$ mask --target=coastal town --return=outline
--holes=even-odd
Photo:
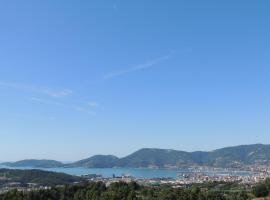
[[[78,177],[81,181],[74,181],[68,184],[73,185],[81,184],[85,182],[100,182],[104,183],[108,187],[112,184],[118,182],[123,182],[128,183],[135,182],[140,185],[144,186],[157,187],[166,185],[175,188],[190,188],[195,184],[218,183],[235,183],[242,186],[246,188],[251,188],[255,185],[266,180],[268,178],[270,178],[270,167],[263,165],[254,165],[245,167],[245,171],[243,168],[239,169],[224,169],[209,167],[198,167],[190,168],[184,172],[179,171],[176,177],[155,177],[151,178],[139,177],[135,177],[129,174],[116,175],[114,174],[105,177],[100,174],[85,174]],[[51,185],[41,184],[29,182],[30,183],[15,181],[13,181],[2,174],[0,177],[0,194],[7,192],[14,189],[24,192],[44,190],[48,190],[52,188]],[[55,187],[62,187],[67,184],[59,184]]]
[[[263,182],[268,178],[270,178],[270,167],[266,165],[251,165],[244,168],[230,169],[207,167],[190,167],[184,171],[179,169],[179,172],[176,177],[153,177],[149,178],[143,177],[135,177],[130,174],[126,174],[118,175],[113,174],[110,176],[104,176],[100,174],[86,174],[75,177],[80,178],[69,183],[67,183],[71,186],[80,185],[86,183],[103,183],[108,187],[115,183],[120,183],[120,182],[129,184],[130,183],[135,182],[139,185],[146,187],[157,187],[168,186],[172,188],[182,188],[187,189],[192,187],[195,185],[202,185],[212,183],[221,185],[233,183],[241,187],[245,188],[250,189],[257,184]],[[67,184],[59,182],[59,184],[53,186],[45,183],[41,184],[37,182],[14,181],[14,180],[9,178],[4,174],[0,174],[0,194],[3,194],[15,189],[25,193],[33,191],[37,192],[41,190],[50,190],[54,187],[60,188],[65,186]],[[47,172],[41,171],[44,173],[55,173],[53,172]]]
[[[121,176],[104,177],[101,175],[92,174],[82,175],[90,181],[100,182],[99,181],[106,183],[106,185],[110,185],[111,183],[118,182],[130,182],[134,181],[141,185],[150,186],[167,185],[175,187],[188,187],[193,184],[200,184],[210,182],[236,183],[248,186],[251,186],[263,181],[270,177],[270,167],[264,166],[250,166],[249,169],[251,171],[243,171],[243,174],[236,173],[235,169],[225,169],[227,173],[219,173],[220,169],[208,168],[203,167],[200,169],[196,168],[196,172],[194,169],[187,173],[179,173],[176,178],[169,177],[155,178],[150,178],[134,177],[131,175],[126,175],[124,174]],[[205,171],[209,171],[206,174]]]

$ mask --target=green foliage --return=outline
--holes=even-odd
[[[194,152],[189,152],[174,150],[163,149],[147,148],[141,149],[127,156],[122,158],[118,158],[114,156],[108,155],[99,155],[73,163],[66,165],[72,167],[97,167],[101,168],[108,167],[153,167],[166,168],[168,165],[173,166],[183,167],[193,165],[200,165],[222,167],[236,167],[239,165],[244,165],[257,163],[259,162],[267,164],[270,164],[270,145],[254,144],[256,145],[244,145],[238,146],[219,149],[209,152],[204,152],[200,151]],[[237,165],[234,163],[238,163]]]
[[[255,196],[256,197],[264,197],[268,196],[269,192],[267,188],[266,184],[262,183],[260,184],[259,184],[253,188],[253,193]]]
[[[136,182],[126,183],[122,182],[112,183],[110,186],[106,187],[104,183],[100,182],[69,186],[57,187],[47,190],[43,190],[27,192],[21,192],[14,190],[8,192],[0,195],[0,200],[246,200],[250,199],[246,190],[238,191],[239,192],[231,191],[213,190],[203,189],[199,187],[195,186],[188,189],[167,187],[153,187],[139,186]]]
[[[253,195],[256,197],[267,197],[270,193],[270,180],[269,178],[267,179],[262,183],[260,183],[253,187]]]
[[[255,144],[253,145],[244,145],[219,149],[214,151],[206,152],[199,151],[195,152],[189,152],[174,150],[163,149],[147,148],[141,149],[123,158],[118,158],[112,155],[98,155],[69,164],[64,164],[60,162],[51,160],[24,160],[12,163],[1,163],[4,165],[16,167],[48,167],[46,168],[55,167],[79,167],[100,168],[123,167],[153,167],[165,168],[169,166],[180,167],[199,165],[221,167],[237,167],[257,163],[270,164],[270,145]]]
[[[96,168],[109,168],[114,167],[119,159],[119,158],[116,157],[111,155],[97,155],[86,159],[82,160],[69,164],[65,165],[68,167],[79,167]]]
[[[19,182],[23,184],[32,183],[39,184],[37,185],[52,186],[68,184],[79,181],[80,181],[84,180],[79,177],[69,175],[62,173],[51,172],[40,170],[22,170],[4,169],[0,169],[0,176],[4,176],[4,177],[8,178],[8,181],[4,183],[13,182]]]
[[[1,164],[3,165],[11,167],[28,167],[45,168],[62,167],[63,165],[64,164],[58,161],[52,160],[43,160],[27,159],[28,160],[23,160],[15,162],[11,162],[3,163]]]

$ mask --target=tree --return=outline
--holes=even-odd
[[[264,183],[260,183],[262,184],[259,184],[255,186],[254,185],[253,192],[254,196],[257,197],[264,197],[268,196],[269,192],[266,185]]]

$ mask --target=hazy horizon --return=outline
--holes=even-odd
[[[242,0],[238,1],[183,1],[173,0],[169,2],[154,0],[124,1],[120,0],[104,1],[97,0],[89,1],[20,1],[16,0],[0,2],[0,113],[0,161],[14,161],[29,158],[63,160],[77,160],[97,154],[110,154],[122,157],[144,147],[193,151],[201,150],[207,151],[229,146],[260,143],[270,144],[270,92],[270,51],[269,2],[265,0],[261,1]]]
[[[87,159],[93,156],[100,155],[110,155],[115,156],[119,158],[123,158],[130,155],[130,154],[134,153],[139,150],[144,149],[159,149],[170,150],[183,151],[191,153],[192,152],[200,151],[205,152],[209,152],[220,149],[230,147],[240,146],[253,145],[270,145],[270,144],[266,144],[258,143],[256,144],[241,144],[233,146],[226,146],[220,147],[215,149],[207,150],[198,149],[193,151],[189,151],[181,149],[162,148],[156,147],[143,147],[134,151],[130,152],[127,154],[120,156],[114,154],[104,153],[106,154],[95,153],[89,154],[89,156],[81,158],[78,158],[74,160],[63,160],[59,159],[45,158],[30,158],[32,157],[27,158],[23,158],[19,160],[9,160],[1,161],[0,159],[0,164],[6,162],[14,162],[24,160],[33,160],[31,159],[38,160],[54,160],[59,161],[63,163],[70,163],[85,159]]]

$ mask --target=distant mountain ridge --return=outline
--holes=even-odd
[[[15,162],[6,162],[1,164],[6,166],[13,167],[28,167],[45,168],[62,167],[63,165],[64,164],[58,161],[52,160],[48,160],[44,159],[42,160],[30,159],[27,159],[23,160]]]
[[[118,157],[111,155],[95,155],[95,156],[72,163],[66,165],[66,166],[73,167],[78,167],[95,168],[111,168],[116,166],[119,159]]]
[[[99,168],[127,167],[136,168],[173,168],[193,166],[201,166],[224,167],[240,167],[244,165],[261,164],[270,164],[270,145],[258,144],[251,145],[243,145],[223,148],[212,151],[200,151],[190,152],[166,149],[146,148],[141,149],[125,157],[121,158],[111,155],[98,155],[69,164],[64,164],[58,161],[46,160],[25,160],[12,163],[2,163],[5,165],[16,167],[26,166],[31,167],[76,167]]]
[[[62,173],[52,172],[34,169],[23,170],[15,169],[0,169],[0,176],[2,179],[0,180],[0,184],[6,183],[19,182],[23,184],[28,183],[34,183],[39,185],[50,186],[69,184],[76,182],[82,181],[84,180],[83,178]]]

